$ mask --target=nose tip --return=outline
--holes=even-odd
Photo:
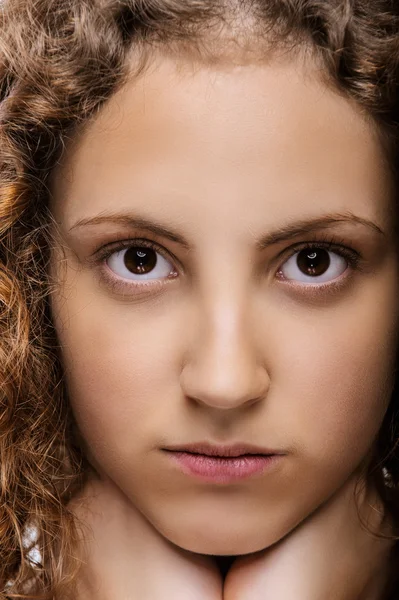
[[[253,362],[241,351],[240,356],[236,355],[218,359],[211,353],[201,360],[187,364],[182,373],[181,384],[184,394],[199,403],[208,407],[223,410],[238,408],[244,406],[248,407],[264,398],[269,387],[269,378],[266,369],[260,365]]]

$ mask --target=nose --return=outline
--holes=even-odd
[[[196,323],[194,335],[187,350],[186,359],[181,374],[181,386],[184,394],[199,403],[215,409],[227,410],[251,405],[263,399],[267,393],[270,382],[267,370],[262,361],[262,356],[256,342],[257,324],[250,310],[243,303],[239,306],[231,302],[227,306],[225,302],[195,316],[191,323]]]

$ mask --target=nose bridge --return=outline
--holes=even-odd
[[[248,286],[230,284],[226,281],[197,302],[188,352],[188,357],[182,373],[182,386],[185,394],[204,404],[216,408],[227,409],[250,403],[263,397],[268,387],[268,377],[256,342],[258,338],[256,330],[257,325],[253,305],[248,293]]]

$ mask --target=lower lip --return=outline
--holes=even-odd
[[[275,465],[282,455],[244,455],[237,457],[216,457],[198,454],[193,454],[186,452],[175,451],[170,453],[172,459],[179,464],[185,474],[194,476],[204,481],[215,483],[230,483],[261,473]]]

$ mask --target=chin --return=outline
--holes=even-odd
[[[183,530],[178,529],[173,531],[169,529],[166,531],[159,529],[159,531],[164,537],[177,546],[187,551],[204,555],[227,556],[238,556],[257,552],[263,550],[272,545],[284,537],[286,531],[280,532],[264,530],[255,532],[239,527],[235,528],[231,526],[225,533],[219,528],[212,527],[210,522],[205,531],[204,528],[188,530],[186,528]]]

